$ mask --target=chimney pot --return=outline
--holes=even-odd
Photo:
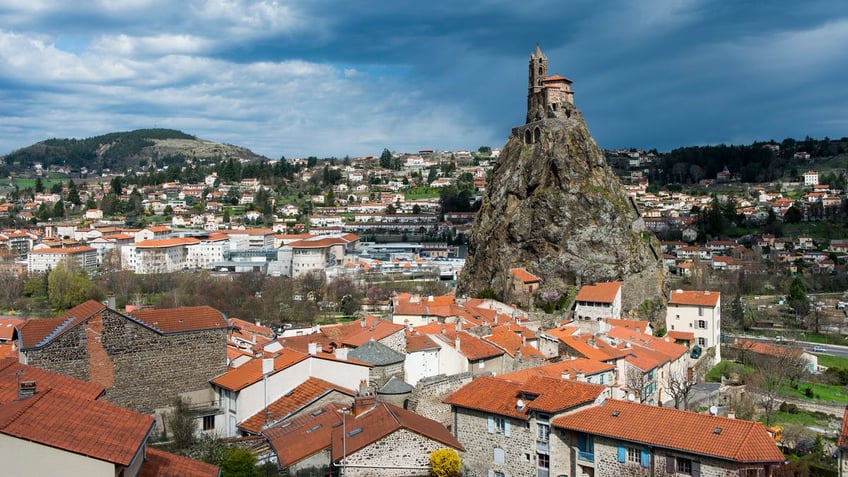
[[[18,399],[25,399],[31,397],[36,394],[36,381],[20,381],[18,389]]]
[[[318,345],[319,344],[315,342],[312,342],[308,343],[308,353],[311,355],[317,355]]]

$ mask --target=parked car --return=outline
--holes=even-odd
[[[823,346],[817,345],[813,347],[813,352],[818,353],[822,353],[826,352],[825,348]]]

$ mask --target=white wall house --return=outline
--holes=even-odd
[[[78,247],[56,248],[42,248],[30,251],[28,255],[28,271],[31,273],[44,273],[54,269],[60,263],[66,261],[74,262],[86,271],[93,271],[97,266],[97,250],[88,246],[80,246]]]
[[[578,319],[583,319],[620,318],[621,312],[621,282],[603,282],[595,285],[587,285],[582,287],[575,298],[575,309],[574,316]]]
[[[721,308],[720,292],[707,291],[694,291],[674,290],[671,294],[667,310],[666,323],[667,331],[684,331],[694,333],[695,344],[706,350],[710,348],[715,348],[715,360],[714,364],[720,362]]]

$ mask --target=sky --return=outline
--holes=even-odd
[[[177,129],[204,139],[243,146],[272,159],[280,158],[379,155],[384,148],[399,152],[503,147],[513,127],[525,122],[528,61],[537,43],[548,57],[550,74],[560,74],[574,81],[575,101],[599,146],[609,149],[634,147],[667,151],[677,147],[713,144],[749,144],[756,140],[848,137],[848,11],[843,0],[786,1],[782,0],[570,0],[384,1],[298,0],[294,1],[200,0],[0,0],[0,156],[47,138],[84,138],[112,132],[155,127]]]

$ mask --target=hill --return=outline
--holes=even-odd
[[[168,166],[182,166],[188,162],[199,163],[217,162],[224,159],[235,158],[250,160],[267,159],[246,148],[204,140],[177,130],[157,128],[113,133],[82,139],[48,139],[15,151],[3,157],[5,172],[23,173],[33,171],[35,164],[41,164],[43,168],[65,168],[75,172],[85,170],[95,173],[106,171],[125,171]]]

